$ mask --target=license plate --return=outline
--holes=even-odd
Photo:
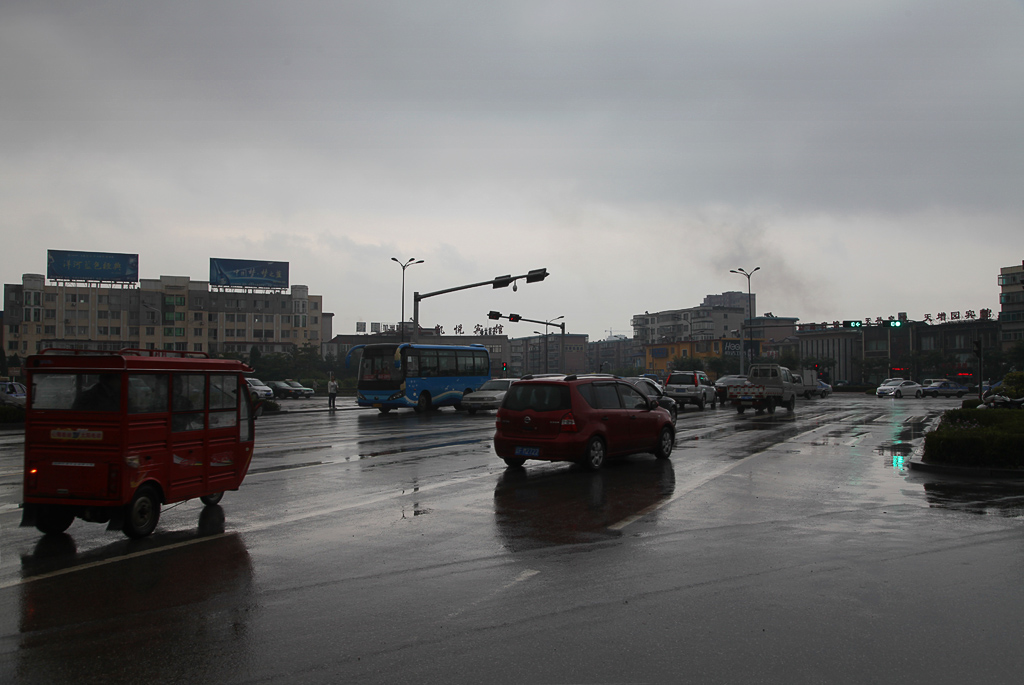
[[[538,457],[540,453],[540,449],[536,447],[525,447],[519,446],[515,448],[515,456],[532,457]]]
[[[373,408],[382,408],[382,403],[375,403],[371,406],[373,406]]]

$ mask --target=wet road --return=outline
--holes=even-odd
[[[155,536],[138,542],[81,521],[53,540],[18,526],[20,435],[0,432],[0,683],[102,682],[619,683],[731,682],[1019,682],[1023,661],[1018,623],[1024,612],[1024,486],[992,482],[969,483],[906,470],[924,432],[954,400],[889,400],[838,395],[769,416],[689,409],[679,419],[676,451],[667,463],[644,454],[611,464],[595,475],[569,465],[528,463],[526,471],[507,471],[492,452],[493,414],[340,411],[295,413],[260,419],[254,465],[242,488],[211,509],[192,501],[165,509]],[[295,400],[295,410],[320,406]]]

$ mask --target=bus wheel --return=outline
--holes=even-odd
[[[431,398],[428,392],[425,391],[420,394],[415,410],[420,413],[428,411],[431,407]]]
[[[378,411],[382,414],[386,414],[390,412],[391,408],[389,407],[380,407]]]
[[[208,506],[212,506],[218,504],[221,500],[223,498],[224,492],[220,492],[207,495],[201,496],[200,500],[204,505]]]
[[[36,516],[36,529],[45,534],[58,534],[62,533],[68,529],[74,520],[74,515],[71,509],[64,507],[51,505],[39,507]]]
[[[130,538],[137,539],[150,535],[155,529],[159,520],[160,512],[160,503],[156,491],[150,486],[143,486],[138,489],[131,501],[126,507],[123,528],[125,534]]]

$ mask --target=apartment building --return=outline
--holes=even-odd
[[[208,281],[195,281],[186,276],[162,276],[158,279],[141,279],[136,283],[114,283],[91,281],[47,283],[44,275],[24,273],[21,284],[4,284],[4,353],[23,357],[46,348],[117,350],[126,347],[211,353],[248,353],[254,346],[264,353],[283,352],[308,343],[319,347],[332,337],[332,314],[323,311],[323,297],[309,294],[307,285],[292,285],[289,291],[211,287]]]
[[[1003,351],[1008,350],[1014,345],[1024,340],[1024,260],[1020,265],[1001,268],[998,280],[1000,288],[1000,311],[998,319],[1001,327],[1000,336],[1000,344]]]

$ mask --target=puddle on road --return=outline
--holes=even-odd
[[[1008,483],[981,482],[975,483],[950,482],[923,483],[926,499],[930,507],[948,509],[984,515],[992,515],[1007,518],[1024,518],[1024,482]]]

